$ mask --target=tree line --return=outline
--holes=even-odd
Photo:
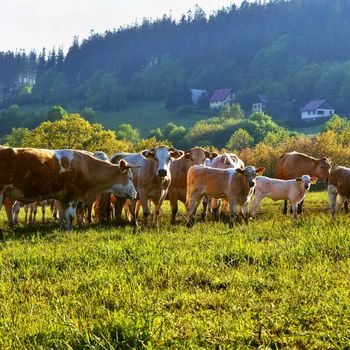
[[[163,100],[170,109],[190,103],[189,88],[198,88],[212,90],[230,86],[236,93],[237,101],[249,112],[257,94],[265,94],[268,99],[267,112],[276,119],[295,119],[301,106],[311,99],[326,98],[336,109],[338,113],[347,114],[349,110],[347,101],[350,93],[350,45],[344,45],[348,40],[350,32],[350,0],[272,0],[267,2],[244,2],[239,6],[233,5],[223,8],[208,16],[198,5],[177,21],[166,15],[153,21],[145,19],[141,23],[123,27],[100,34],[92,33],[90,37],[80,42],[76,37],[66,55],[59,51],[52,50],[47,54],[45,48],[38,56],[34,53],[0,53],[0,81],[3,103],[36,102],[65,104],[72,100],[79,101],[81,108],[90,107],[99,110],[124,108],[130,101],[149,100]],[[35,65],[36,80],[32,90],[23,85],[13,89],[13,84],[23,72],[31,72]]]

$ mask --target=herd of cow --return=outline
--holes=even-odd
[[[276,178],[261,176],[264,171],[263,167],[246,166],[235,154],[229,153],[219,154],[196,147],[186,152],[165,146],[160,146],[137,153],[116,153],[110,159],[102,152],[91,153],[86,151],[70,150],[49,150],[29,148],[15,148],[0,146],[0,208],[4,204],[10,224],[17,224],[20,205],[32,205],[31,210],[35,212],[36,203],[51,200],[53,208],[57,207],[60,228],[70,230],[75,215],[78,223],[83,223],[87,211],[87,222],[91,221],[92,208],[95,207],[95,217],[99,217],[100,221],[110,220],[114,208],[115,221],[121,222],[123,207],[135,228],[141,206],[146,227],[150,213],[150,202],[154,204],[152,226],[157,227],[161,206],[165,199],[170,201],[172,214],[171,223],[175,223],[178,210],[178,201],[185,203],[187,210],[187,226],[192,226],[195,222],[197,208],[203,203],[202,218],[205,218],[207,207],[211,209],[215,219],[219,219],[219,210],[221,205],[221,214],[228,210],[230,226],[234,225],[235,218],[243,218],[247,222],[249,218],[249,206],[252,196],[252,217],[254,218],[260,203],[265,197],[285,201],[284,213],[287,214],[287,204],[289,200],[294,217],[300,212],[303,201],[311,185],[320,180],[328,182],[328,191],[332,217],[350,197],[350,169],[339,166],[331,169],[330,161],[325,158],[317,159],[301,153],[293,152],[283,155],[276,163],[275,174]]]

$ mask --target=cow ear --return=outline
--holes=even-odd
[[[170,156],[175,159],[179,159],[183,157],[185,153],[184,151],[180,150],[174,150],[170,152]]]
[[[226,156],[222,156],[221,160],[225,165],[227,161],[227,157]]]
[[[298,177],[295,179],[297,183],[301,183],[302,182],[302,178],[300,177]]]
[[[264,172],[265,171],[265,167],[258,167],[260,168],[256,169],[256,172],[257,176],[261,176]]]
[[[140,165],[132,164],[128,163],[123,159],[122,158],[119,162],[119,165],[121,172],[124,172],[131,168],[139,168],[142,166]]]
[[[186,151],[185,154],[185,158],[190,158],[190,151]]]
[[[122,158],[119,162],[119,167],[121,172],[123,173],[127,171],[128,169],[128,163],[123,159]]]
[[[243,175],[244,174],[244,170],[240,168],[236,168],[235,170],[239,175]]]
[[[154,158],[155,154],[154,151],[150,150],[143,150],[142,152],[141,150],[141,155],[145,158],[147,159]]]
[[[216,152],[211,152],[211,158],[209,159],[215,159],[218,155],[218,153]]]
[[[316,184],[317,183],[318,179],[317,177],[311,177],[311,184]]]

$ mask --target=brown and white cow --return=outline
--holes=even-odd
[[[186,203],[188,218],[187,227],[193,226],[197,209],[204,195],[210,196],[214,198],[224,198],[228,200],[230,212],[230,228],[234,223],[234,215],[240,215],[242,212],[237,210],[237,205],[243,208],[244,218],[247,224],[249,217],[249,202],[255,187],[257,174],[261,174],[265,168],[260,168],[256,169],[252,166],[248,166],[243,169],[239,168],[220,169],[203,166],[194,166],[189,169],[187,182],[188,186],[187,191],[187,203]]]
[[[149,201],[153,202],[155,207],[152,224],[156,228],[158,224],[158,218],[161,206],[166,197],[171,181],[171,170],[170,168],[172,160],[182,158],[184,155],[184,151],[171,148],[167,146],[158,146],[148,150],[144,150],[140,153],[122,153],[116,154],[111,158],[111,162],[114,163],[122,159],[140,166],[140,169],[133,169],[134,179],[134,184],[138,194],[138,199],[140,200],[143,212],[146,227],[148,224],[148,218],[150,214]],[[136,202],[134,199],[131,203],[131,213],[133,217],[133,223],[135,227],[137,224],[137,216],[138,212],[136,206]],[[115,203],[119,211],[123,205]],[[116,213],[116,217],[121,217],[121,213]]]
[[[168,199],[169,197],[172,213],[171,224],[175,224],[176,220],[176,215],[178,211],[178,201],[181,201],[182,203],[186,203],[187,181],[187,173],[191,166],[196,165],[203,165],[206,159],[213,159],[219,155],[215,152],[210,152],[200,147],[195,147],[184,153],[185,154],[183,158],[177,159],[172,162],[170,167],[171,177],[171,183],[168,192]]]
[[[327,182],[329,177],[331,166],[330,160],[324,157],[324,158],[317,159],[311,156],[302,153],[296,152],[292,152],[282,155],[276,163],[275,170],[275,177],[279,179],[289,180],[290,179],[294,179],[303,175],[308,175],[312,177],[317,177],[319,180]],[[287,212],[287,201],[285,201],[283,213],[286,214]],[[301,213],[302,207],[303,202],[301,202],[298,209],[298,213]]]
[[[4,196],[27,203],[53,198],[58,200],[60,215],[59,222],[62,229],[66,223],[66,229],[71,229],[71,218],[75,212],[75,203],[79,201],[85,201],[87,197],[93,193],[97,194],[106,191],[110,191],[121,197],[136,198],[136,192],[133,182],[132,173],[129,169],[133,166],[124,161],[120,162],[118,166],[96,159],[86,152],[71,150],[48,150],[29,148],[5,148],[0,151],[0,204]]]
[[[243,161],[234,153],[224,153],[218,156],[212,160],[207,160],[205,163],[206,166],[219,169],[238,168],[244,169],[245,166]],[[210,202],[210,208],[213,213],[214,220],[219,221],[219,203],[218,199],[214,198],[210,198],[206,195],[203,199],[203,209],[201,215],[202,220],[205,220],[206,216],[207,209]],[[226,211],[228,202],[224,201],[222,208],[222,215]]]
[[[328,185],[328,189],[329,201],[331,213],[334,219],[337,212],[338,213],[340,209],[345,202],[350,200],[350,169],[342,166],[336,166],[330,173]]]

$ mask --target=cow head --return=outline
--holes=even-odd
[[[331,163],[329,159],[324,157],[325,158],[318,159],[316,160],[315,175],[316,176],[321,180],[326,181],[328,181],[329,176],[331,167]]]
[[[265,168],[264,167],[260,167],[257,169],[256,169],[252,166],[248,166],[243,169],[239,168],[237,168],[235,169],[236,173],[240,175],[241,176],[245,176],[246,179],[250,188],[254,187],[256,184],[256,176],[261,175],[262,175],[265,170]]]
[[[218,153],[214,152],[210,152],[200,147],[194,147],[196,148],[191,148],[190,150],[185,152],[185,158],[191,160],[194,166],[195,165],[202,165],[204,164],[206,159],[210,159],[210,160],[216,157]]]
[[[170,175],[170,164],[173,159],[179,159],[183,157],[185,152],[181,150],[178,150],[174,148],[170,148],[166,146],[158,146],[152,149],[142,151],[141,154],[144,158],[155,161],[157,165],[156,172],[156,176],[161,177],[166,177]]]
[[[318,179],[317,177],[311,177],[308,175],[303,175],[300,177],[296,178],[296,182],[300,185],[304,187],[304,189],[309,190],[311,185],[312,184],[316,184]]]
[[[112,192],[118,197],[132,199],[136,199],[137,193],[133,183],[133,174],[130,168],[137,168],[141,166],[128,163],[123,159],[119,161],[119,173],[117,177],[118,182],[112,186]]]

